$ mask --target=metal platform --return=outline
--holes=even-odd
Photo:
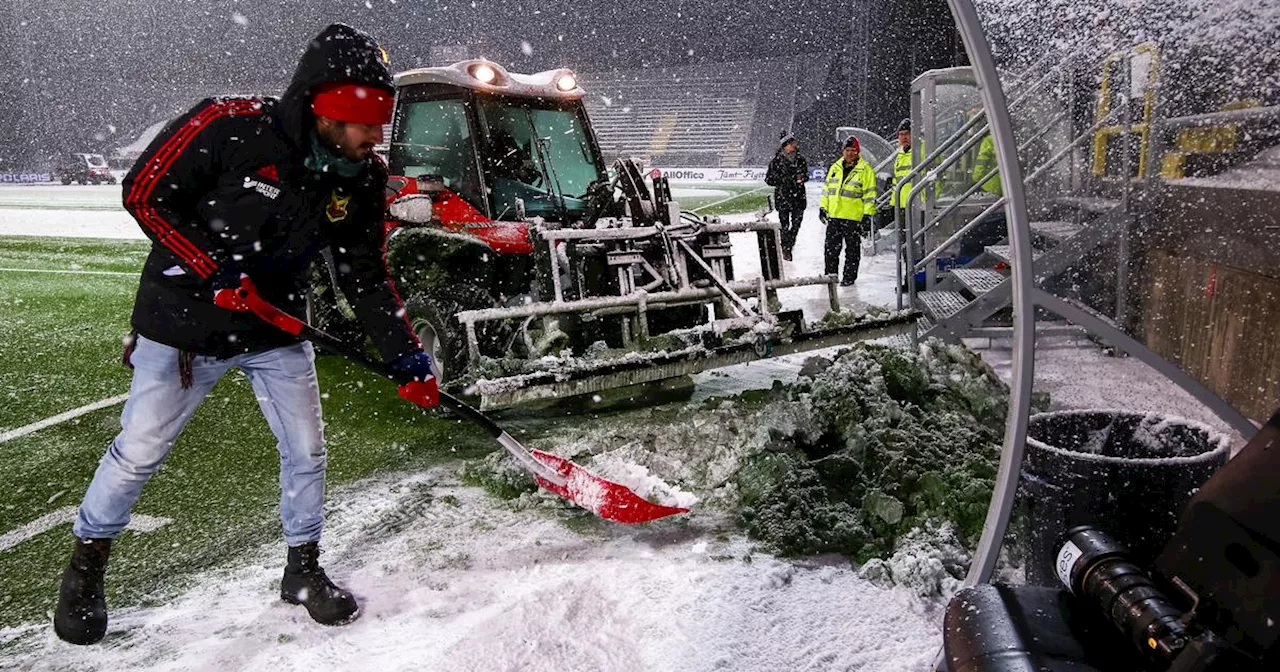
[[[925,291],[917,294],[917,300],[925,312],[936,321],[941,321],[957,313],[965,307],[969,302],[961,293],[948,291]]]
[[[1030,226],[1035,237],[1041,238],[1045,243],[1059,244],[1077,234],[1083,227],[1075,222],[1065,221],[1033,221]]]
[[[959,268],[951,271],[954,278],[964,287],[976,296],[992,290],[1007,279],[1006,275],[994,270],[977,268]]]

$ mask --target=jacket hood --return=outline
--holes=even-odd
[[[291,82],[281,98],[279,106],[279,117],[286,133],[298,151],[309,151],[309,134],[314,121],[310,106],[313,90],[320,85],[331,82],[353,82],[394,92],[394,83],[383,52],[375,40],[366,33],[338,22],[327,27],[309,43],[297,66]]]

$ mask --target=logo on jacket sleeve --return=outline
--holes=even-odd
[[[331,193],[331,199],[326,209],[326,214],[330,222],[338,222],[343,220],[347,217],[348,211],[348,205],[352,196],[339,196],[336,191]]]

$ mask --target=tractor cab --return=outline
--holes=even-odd
[[[566,223],[583,218],[588,210],[588,196],[594,185],[607,183],[608,177],[582,103],[583,92],[570,70],[556,70],[530,75],[511,74],[492,62],[475,60],[444,67],[418,69],[397,75],[398,103],[388,155],[391,173],[409,178],[432,177],[459,201],[456,216],[495,221],[523,220],[534,217]]]

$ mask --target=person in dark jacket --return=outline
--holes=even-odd
[[[798,151],[799,142],[790,132],[784,132],[781,137],[779,148],[769,165],[766,175],[766,184],[775,188],[775,202],[779,217],[781,232],[781,243],[784,259],[790,262],[806,205],[805,183],[808,179],[809,167],[806,159]]]
[[[101,640],[108,624],[103,581],[112,540],[124,530],[143,484],[156,472],[191,415],[225,372],[237,367],[247,375],[279,445],[281,493],[280,510],[288,552],[280,593],[283,601],[303,605],[314,620],[326,624],[348,623],[359,614],[355,598],[328,579],[318,560],[323,514],[326,457],[313,348],[254,316],[233,291],[247,279],[265,300],[297,315],[302,311],[308,265],[328,248],[341,281],[372,342],[397,371],[434,389],[433,363],[415,338],[383,262],[386,167],[372,151],[392,113],[395,88],[382,51],[371,36],[337,23],[311,40],[283,97],[231,97],[206,99],[168,125],[154,140],[123,181],[124,205],[152,241],[131,315],[135,336],[124,357],[134,374],[119,433],[100,462],[72,529],[77,538],[69,567],[64,571],[54,622],[56,635],[69,642],[87,645]]]

